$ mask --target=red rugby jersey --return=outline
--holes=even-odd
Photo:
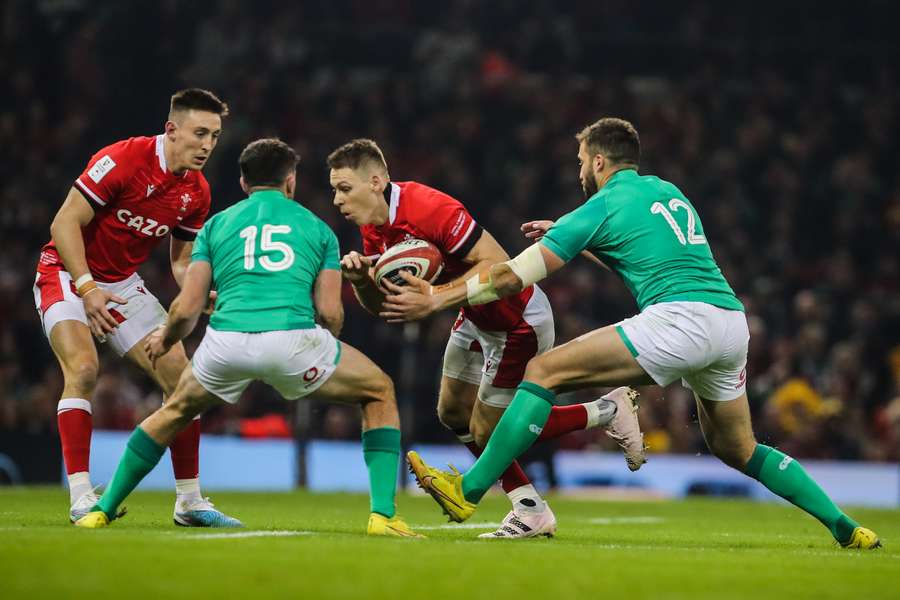
[[[385,191],[385,198],[389,205],[388,221],[381,226],[365,225],[360,228],[363,239],[363,250],[365,255],[379,255],[391,246],[410,238],[424,239],[435,245],[443,254],[444,268],[436,283],[445,283],[462,275],[472,266],[462,261],[482,235],[483,230],[459,201],[440,191],[416,182],[391,182]],[[483,305],[462,307],[463,313],[478,327],[487,331],[508,331],[521,323],[524,310],[533,293],[533,287],[529,286],[518,294]]]
[[[205,220],[210,207],[210,189],[205,177],[198,171],[189,170],[177,176],[167,168],[164,150],[164,135],[153,137],[136,137],[117,142],[100,150],[90,160],[84,171],[74,182],[74,187],[82,193],[95,210],[95,218],[82,230],[88,267],[95,280],[106,282],[121,281],[132,275],[147,258],[155,246],[170,233],[180,240],[194,240]],[[43,247],[38,269],[42,272],[65,269],[52,240]]]

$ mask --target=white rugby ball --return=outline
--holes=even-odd
[[[443,258],[440,251],[434,244],[422,239],[409,239],[388,248],[375,264],[374,281],[381,287],[383,278],[399,286],[407,284],[401,276],[399,272],[406,271],[415,276],[431,283],[435,281],[442,271],[443,265]]]

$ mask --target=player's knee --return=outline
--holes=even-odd
[[[168,399],[163,408],[169,415],[174,420],[180,423],[187,423],[202,411],[199,401],[192,399],[188,394],[176,394]]]
[[[89,396],[93,391],[96,385],[99,368],[98,361],[93,356],[80,359],[64,372],[64,378],[66,387],[72,389],[81,395]]]
[[[493,431],[493,426],[485,421],[473,419],[469,426],[470,430],[475,442],[480,448],[484,448],[487,444]]]
[[[730,467],[742,471],[752,455],[756,445],[756,441],[752,439],[728,440],[723,440],[719,439],[710,444],[710,449],[712,453],[724,463]]]
[[[444,426],[452,431],[461,431],[468,428],[470,415],[466,407],[457,402],[439,399],[437,410],[438,419]]]
[[[527,365],[523,380],[533,383],[552,390],[557,383],[553,373],[544,355],[538,355],[531,359]]]
[[[390,404],[396,404],[396,396],[394,386],[392,380],[383,371],[379,371],[379,375],[370,382],[370,387],[364,400],[368,402],[374,401],[379,402],[384,402]]]

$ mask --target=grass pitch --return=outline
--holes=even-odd
[[[225,511],[244,520],[246,530],[189,530],[173,527],[171,517],[174,493],[137,493],[128,499],[129,514],[106,530],[78,530],[66,523],[67,495],[61,488],[0,488],[0,598],[267,598],[271,597],[399,599],[414,598],[490,599],[669,598],[754,598],[900,598],[900,511],[850,510],[852,516],[881,535],[885,548],[872,552],[848,551],[832,546],[828,532],[815,520],[788,506],[728,500],[696,500],[672,502],[606,502],[550,497],[561,526],[556,538],[513,542],[476,540],[474,535],[491,527],[447,525],[431,498],[420,496],[400,496],[400,514],[430,538],[426,540],[371,539],[363,535],[368,513],[368,500],[361,495],[293,493],[214,493],[213,500]],[[474,523],[497,523],[509,509],[504,497],[488,497],[473,518]]]

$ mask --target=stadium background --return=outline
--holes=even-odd
[[[48,1],[3,3],[0,66],[0,145],[3,149],[0,215],[0,437],[53,434],[62,375],[41,332],[30,291],[39,249],[48,239],[51,218],[91,153],[117,139],[160,132],[170,93],[186,85],[211,88],[232,107],[222,139],[207,169],[215,212],[239,200],[236,157],[248,140],[278,134],[302,154],[297,197],[336,229],[344,251],[359,248],[359,235],[330,204],[325,155],[353,136],[372,136],[384,147],[394,179],[426,182],[459,198],[512,255],[526,246],[517,225],[528,219],[557,217],[581,202],[573,133],[603,114],[632,119],[642,136],[644,171],[674,181],[697,206],[716,258],[746,307],[752,328],[749,387],[758,437],[796,457],[900,461],[900,172],[898,166],[898,45],[889,19],[872,19],[854,3],[817,15],[812,2],[731,5],[707,3],[418,2],[409,0],[279,3],[156,1],[102,2]],[[441,356],[453,314],[442,315],[407,331],[375,321],[361,310],[347,289],[344,338],[373,357],[397,382],[407,442],[453,442],[434,414]],[[578,259],[544,285],[555,309],[558,342],[628,315],[636,308],[621,281]],[[147,379],[105,350],[94,405],[95,428],[128,430],[160,403],[160,394]],[[676,386],[664,391],[645,389],[641,419],[653,452],[705,453],[689,395]],[[240,404],[205,416],[204,431],[253,437],[291,435],[294,408],[265,387],[252,387]],[[315,438],[358,439],[358,425],[352,408],[301,404],[301,422]],[[163,247],[140,274],[165,304],[177,293]],[[605,436],[585,433],[559,441],[566,448],[608,447]],[[882,10],[888,2],[863,3]]]

